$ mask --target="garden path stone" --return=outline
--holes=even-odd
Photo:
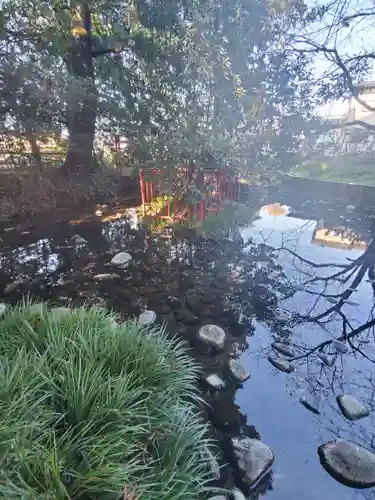
[[[348,486],[355,488],[369,488],[375,486],[375,455],[364,448],[352,442],[340,439],[321,445],[318,449],[318,453],[322,464],[326,471],[334,477],[338,481]]]
[[[337,402],[340,409],[344,416],[348,419],[353,421],[361,419],[367,417],[370,413],[368,409],[364,404],[352,395],[342,395],[337,397]]]
[[[239,468],[245,475],[247,480],[250,481],[251,485],[255,485],[260,480],[270,471],[275,458],[271,449],[259,440],[248,438],[233,438],[232,441]]]
[[[147,310],[140,314],[139,318],[138,319],[138,323],[143,326],[150,326],[156,322],[157,316],[155,312],[150,310]]]
[[[240,382],[243,382],[250,378],[250,374],[248,371],[241,363],[234,359],[229,360],[229,368],[234,379]]]
[[[271,356],[268,356],[268,360],[274,367],[283,372],[287,373],[291,373],[294,371],[294,367],[286,360],[279,358]]]
[[[226,336],[224,330],[217,326],[213,325],[205,325],[200,329],[198,333],[198,337],[205,343],[212,346],[219,348],[223,347]]]

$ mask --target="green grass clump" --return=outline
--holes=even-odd
[[[188,357],[180,343],[169,340],[162,329],[144,330],[134,322],[117,323],[115,316],[97,308],[78,308],[62,318],[50,313],[45,304],[37,312],[25,304],[7,312],[0,321],[0,498],[31,500],[105,499],[150,500],[198,499],[208,478],[200,449],[207,443],[206,429],[195,412],[195,405],[199,397],[196,391],[197,368]]]

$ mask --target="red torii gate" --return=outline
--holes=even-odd
[[[236,177],[233,177],[228,169],[219,169],[202,176],[208,195],[205,199],[200,200],[199,203],[192,203],[188,215],[196,217],[199,210],[199,217],[201,221],[204,221],[208,212],[217,212],[223,210],[225,204],[232,202],[237,203],[240,197],[240,190],[241,186]],[[143,169],[140,169],[139,177],[142,206],[145,214],[147,206],[155,202],[158,196],[163,195],[157,182],[151,181],[145,179]],[[183,219],[187,215],[172,215],[172,200],[168,199],[167,204],[167,215],[153,214],[157,217],[173,220]],[[154,177],[160,174],[160,170],[153,170],[152,173]],[[188,179],[188,171],[186,171],[186,179]]]

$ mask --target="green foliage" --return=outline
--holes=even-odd
[[[95,308],[78,309],[61,318],[51,313],[46,304],[31,308],[29,303],[5,313],[0,323],[0,422],[0,445],[1,451],[0,498],[51,499],[55,500],[78,499],[156,499],[170,500],[198,498],[208,478],[200,454],[202,445],[206,442],[205,429],[195,411],[197,368],[187,356],[181,344],[175,340],[169,340],[162,328],[144,330],[134,322],[120,323],[117,317]]]

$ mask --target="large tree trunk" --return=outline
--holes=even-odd
[[[95,83],[92,48],[91,27],[91,14],[89,6],[86,1],[81,1],[75,10],[72,17],[71,44],[67,55],[66,62],[69,73],[73,77],[74,84],[78,86],[78,95],[81,96],[79,100],[73,99],[71,103],[69,130],[69,145],[67,155],[62,169],[64,173],[70,176],[83,176],[89,174],[93,167],[93,146],[95,135],[95,126],[97,103],[97,93]]]

